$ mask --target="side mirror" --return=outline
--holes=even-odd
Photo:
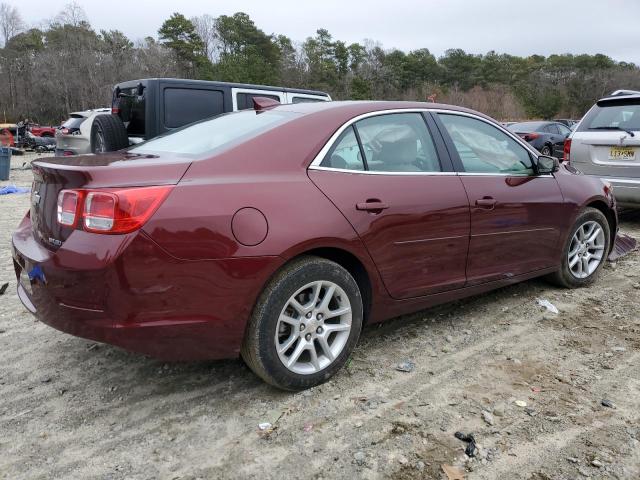
[[[550,174],[558,171],[560,166],[559,161],[557,158],[551,156],[539,155],[536,162],[537,170],[538,174]]]
[[[136,92],[138,97],[140,97],[143,95],[145,86],[141,83],[138,83],[137,86],[137,92]]]

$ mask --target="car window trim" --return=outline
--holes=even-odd
[[[527,144],[519,137],[503,127],[488,120],[479,115],[468,112],[464,112],[440,108],[401,108],[399,109],[388,109],[364,113],[350,119],[342,124],[329,139],[310,163],[308,167],[309,170],[316,170],[363,174],[392,175],[458,175],[462,173],[466,175],[477,175],[488,176],[484,173],[465,172],[455,164],[460,161],[456,151],[452,156],[447,142],[451,138],[441,133],[440,119],[435,114],[440,113],[451,114],[470,117],[480,120],[500,130],[512,138],[536,159],[540,154]],[[452,166],[452,171],[430,172],[388,172],[380,171],[339,169],[320,165],[327,154],[344,130],[358,121],[367,118],[387,114],[394,114],[397,113],[427,113],[431,115],[445,145]],[[490,173],[489,176],[524,176],[511,173]],[[554,177],[550,174],[534,175],[538,177]],[[434,140],[437,135],[430,131]]]

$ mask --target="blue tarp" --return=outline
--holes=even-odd
[[[4,195],[16,193],[28,193],[32,190],[31,189],[27,187],[18,187],[14,185],[6,185],[8,186],[0,187],[0,195]]]

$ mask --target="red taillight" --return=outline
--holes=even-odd
[[[153,214],[171,191],[172,186],[154,186],[117,189],[83,190],[65,190],[59,193],[58,211],[64,211],[64,198],[63,193],[74,193],[78,207],[75,211],[83,219],[82,226],[86,231],[97,233],[118,234],[128,233],[139,229]],[[58,220],[62,225],[75,226],[76,216],[74,216],[74,223],[63,223],[59,212]]]
[[[57,207],[57,222],[62,225],[74,227],[77,221],[80,194],[76,191],[70,190],[61,190],[58,196]]]
[[[65,135],[69,134],[69,129],[65,127],[66,128],[62,128],[61,131],[62,134]]]
[[[74,154],[74,152],[72,151],[66,150],[64,151],[63,152],[63,156],[73,156]]]
[[[524,139],[528,142],[529,142],[536,139],[540,136],[538,133],[533,132],[525,135]]]
[[[563,151],[563,161],[565,161],[570,164],[570,155],[572,140],[571,138],[567,138],[564,140]]]
[[[112,107],[111,110],[111,114],[112,114],[116,115],[120,113],[120,108],[118,107]]]

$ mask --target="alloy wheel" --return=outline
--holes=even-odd
[[[594,273],[604,258],[605,243],[605,237],[603,229],[597,221],[587,221],[577,228],[572,238],[568,254],[568,265],[571,272],[576,278],[583,279],[588,277]]]
[[[345,291],[337,284],[330,281],[315,281],[304,286],[295,292],[288,300],[281,312],[276,326],[275,343],[278,356],[285,367],[295,373],[305,375],[317,373],[330,365],[341,353],[348,341],[351,329],[352,317],[351,303]]]

